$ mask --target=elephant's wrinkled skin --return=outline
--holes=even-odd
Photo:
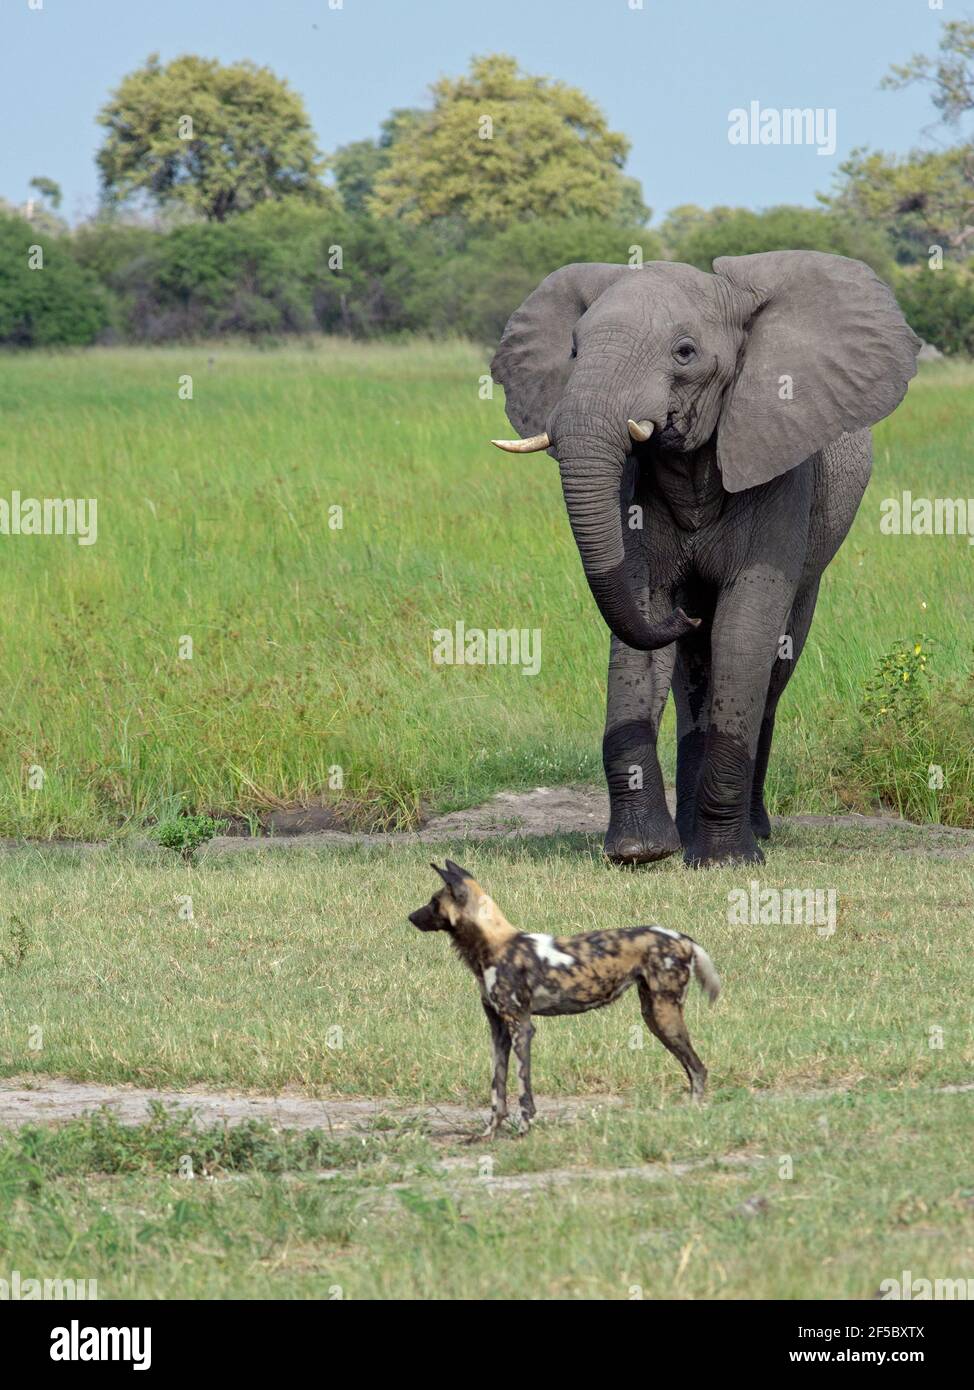
[[[593,595],[612,633],[603,757],[612,807],[605,852],[619,862],[652,862],[682,848],[689,865],[764,860],[757,842],[771,831],[762,796],[777,704],[807,638],[822,572],[847,534],[870,476],[872,424],[891,412],[904,396],[919,345],[886,286],[861,262],[814,252],[774,252],[715,261],[714,274],[663,261],[639,268],[581,263],[551,274],[510,319],[492,366],[514,428],[557,457],[570,522]],[[678,723],[677,824],[666,808],[656,748],[660,717],[672,681]]]

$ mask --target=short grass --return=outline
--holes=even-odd
[[[447,1154],[415,1128],[318,1147],[327,1177],[308,1169],[309,1149],[292,1136],[253,1129],[234,1145],[204,1145],[178,1120],[159,1120],[132,1132],[124,1149],[105,1140],[103,1121],[77,1122],[59,1135],[28,1131],[0,1140],[0,1266],[22,1277],[97,1280],[99,1298],[652,1299],[662,1298],[869,1299],[907,1268],[918,1278],[970,1278],[974,1272],[974,1191],[968,1158],[970,1096],[903,1092],[774,1101],[734,1092],[703,1110],[648,1105],[631,1113],[594,1112],[561,1129],[455,1153],[482,1166],[444,1175],[439,1165]],[[493,1193],[478,1175],[567,1167],[577,1170],[574,1184],[510,1194]],[[701,1166],[681,1175],[664,1171],[656,1181],[599,1177],[599,1170],[689,1159]],[[178,1165],[216,1148],[218,1158],[181,1179]],[[712,1159],[732,1153],[751,1165],[723,1166]]]
[[[552,459],[501,456],[487,440],[507,431],[500,399],[481,399],[486,356],[468,344],[355,345],[328,342],[265,352],[228,346],[5,356],[0,381],[2,495],[92,497],[98,501],[98,543],[84,548],[69,538],[0,537],[0,835],[106,836],[182,809],[254,812],[283,801],[336,800],[358,823],[414,820],[424,804],[447,808],[478,802],[499,788],[598,779],[607,641],[573,547]],[[867,806],[883,783],[848,763],[863,684],[888,646],[923,633],[935,639],[930,668],[939,680],[967,679],[971,662],[974,555],[963,537],[887,537],[879,534],[880,500],[908,488],[918,497],[974,496],[969,440],[974,414],[974,367],[953,364],[923,372],[897,415],[876,428],[876,476],[849,540],[827,575],[809,647],[781,710],[770,789],[777,809],[827,809],[839,798]],[[432,632],[460,620],[468,626],[541,629],[543,665],[534,678],[510,668],[433,665]],[[962,819],[971,797],[925,796],[929,760],[974,785],[963,724],[952,718],[941,749],[923,747],[912,770],[928,818]],[[672,776],[672,728],[662,738],[667,775]],[[193,377],[193,400],[178,399],[180,377]],[[193,639],[193,659],[179,659],[183,637]],[[328,524],[334,506],[343,508],[341,530]]]
[[[694,933],[712,952],[726,987],[713,1010],[694,989],[687,1011],[691,1033],[712,1074],[709,1104],[689,1107],[679,1066],[642,1028],[635,998],[584,1018],[538,1021],[534,1071],[538,1096],[592,1095],[592,1110],[483,1149],[432,1138],[414,1121],[350,1139],[279,1134],[253,1126],[234,1136],[199,1138],[165,1117],[128,1134],[100,1121],[0,1141],[0,1265],[30,1277],[98,1278],[100,1296],[562,1297],[867,1297],[905,1268],[930,1278],[974,1275],[974,1191],[968,1162],[970,1094],[940,1089],[974,1080],[967,937],[973,899],[969,859],[906,852],[930,845],[918,833],[792,828],[780,835],[760,885],[836,889],[838,930],[825,938],[812,927],[731,925],[727,894],[749,877],[731,869],[690,874],[672,861],[639,874],[609,869],[588,837],[470,846],[461,852],[516,923],[555,932],[653,920]],[[0,856],[0,1068],[5,1075],[53,1074],[109,1082],[273,1090],[290,1086],[323,1096],[369,1096],[487,1106],[488,1039],[475,988],[441,936],[420,936],[404,918],[435,886],[427,860],[458,845],[205,856],[195,869],[151,851],[23,849]],[[492,1194],[477,1177],[575,1168],[578,1180],[546,1192]],[[611,1181],[603,1171],[648,1163],[699,1164],[680,1176]],[[440,1169],[443,1160],[488,1161],[493,1169]],[[178,1177],[180,1155],[192,1156],[194,1179]],[[597,1104],[607,1091],[622,1096],[620,1108]],[[194,919],[178,916],[188,894]]]
[[[418,934],[404,918],[437,887],[428,863],[436,847],[407,846],[208,857],[194,870],[172,856],[96,851],[18,851],[0,856],[2,880],[0,1066],[5,1074],[37,1070],[75,1078],[176,1087],[199,1083],[269,1090],[292,1085],[331,1095],[482,1100],[488,1069],[486,1031],[475,987],[462,973],[444,937]],[[718,1087],[835,1084],[862,1075],[878,1081],[946,1083],[974,1076],[966,943],[973,900],[970,859],[940,860],[876,850],[874,840],[858,831],[819,833],[796,829],[776,844],[760,885],[835,888],[840,922],[833,938],[822,938],[814,927],[730,925],[727,893],[752,877],[741,868],[691,874],[675,859],[641,874],[612,869],[588,837],[444,848],[467,859],[513,921],[528,929],[565,933],[654,920],[702,940],[731,984],[726,1002],[712,1012],[693,993],[692,1026]],[[643,1032],[635,999],[572,1021],[542,1020],[538,1046],[540,1092],[625,1091],[650,1085],[666,1101],[680,1097],[685,1082],[679,1066]],[[931,1050],[928,1032],[943,1027],[951,1045]],[[43,1030],[42,1050],[29,1050],[34,1028]],[[193,921],[180,916],[191,898]]]

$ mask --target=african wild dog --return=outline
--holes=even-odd
[[[426,905],[411,913],[408,920],[421,931],[446,930],[458,953],[477,978],[493,1042],[492,1116],[485,1137],[493,1137],[507,1114],[507,1069],[512,1042],[517,1060],[522,1132],[526,1131],[535,1112],[530,1080],[531,1015],[547,1016],[580,1013],[612,1003],[635,981],[644,1020],[650,1031],[679,1059],[687,1075],[693,1100],[703,1096],[707,1072],[690,1043],[682,1011],[692,972],[712,1003],[717,998],[721,984],[708,954],[693,939],[662,927],[650,926],[600,931],[558,939],[539,933],[522,933],[512,926],[472,875],[447,858],[445,870],[431,864],[445,884]]]

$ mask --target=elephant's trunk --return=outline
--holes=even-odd
[[[629,451],[629,437],[625,424],[606,417],[604,397],[573,392],[571,402],[564,401],[554,429],[554,450],[558,459],[568,516],[589,586],[601,613],[610,630],[628,647],[650,651],[667,645],[697,626],[700,620],[690,618],[679,608],[659,623],[649,623],[636,604],[625,560],[621,489],[626,459]]]

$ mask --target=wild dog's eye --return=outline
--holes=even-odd
[[[697,349],[695,343],[689,338],[679,339],[672,349],[674,358],[682,365],[686,365],[695,360],[697,356]]]

